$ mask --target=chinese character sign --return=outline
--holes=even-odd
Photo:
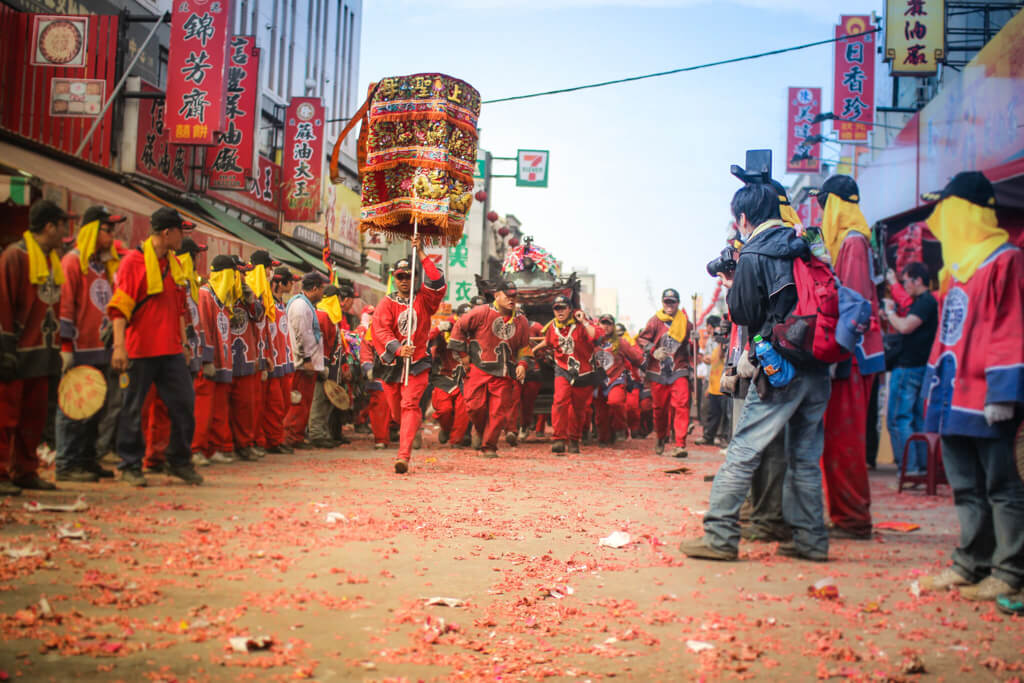
[[[224,128],[224,87],[229,45],[230,0],[176,0],[172,18],[167,74],[167,102],[165,115],[170,142],[201,145],[215,145],[214,133]]]
[[[165,122],[165,99],[139,99],[138,133],[135,172],[182,191],[189,189],[190,184],[193,148],[186,146],[168,143],[168,138]],[[139,90],[148,93],[159,93],[159,89],[143,81]]]
[[[839,140],[847,142],[867,142],[874,118],[875,33],[867,33],[855,38],[838,40],[835,44],[834,75],[834,96],[833,111],[835,115],[834,128]],[[834,35],[839,39],[844,36],[861,34],[874,29],[869,16],[847,16],[843,15]]]
[[[282,206],[285,221],[306,222],[315,222],[319,211],[322,191],[321,186],[324,161],[323,147],[324,127],[324,109],[320,98],[292,98],[286,113],[282,168],[284,187]]]
[[[946,9],[944,0],[886,0],[885,61],[889,62],[892,76],[914,76],[923,77],[935,75],[938,63],[945,61],[945,21]]]
[[[818,173],[820,169],[820,143],[810,144],[805,140],[820,133],[820,123],[812,123],[817,115],[821,113],[821,88],[789,87],[788,91],[787,106],[787,173]]]
[[[224,132],[217,135],[219,146],[207,150],[206,165],[210,189],[245,190],[256,171],[256,140],[259,117],[259,49],[255,47],[255,36],[233,36],[230,42],[224,106],[226,125]]]

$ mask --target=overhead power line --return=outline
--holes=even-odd
[[[880,32],[882,28],[877,28],[867,31],[804,44],[750,55],[658,72],[596,83],[582,85],[535,93],[485,100],[481,104],[491,104],[566,93],[648,79],[709,68],[717,66],[742,62],[797,51]]]

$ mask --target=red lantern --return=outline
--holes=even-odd
[[[491,222],[496,222],[499,218],[499,214],[495,211],[491,210],[493,211],[488,212],[487,217],[486,215],[487,219]]]
[[[509,247],[515,248],[515,247],[519,246],[520,242],[518,238],[514,237],[513,236],[508,242]]]
[[[482,203],[482,202],[486,201],[488,195],[486,191],[482,190],[476,192],[474,196],[477,201]]]
[[[510,231],[508,227],[504,226],[503,226],[498,229],[498,233],[502,238],[507,237]]]

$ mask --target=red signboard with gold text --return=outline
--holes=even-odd
[[[184,191],[192,187],[190,183],[193,149],[188,146],[169,143],[165,121],[165,99],[139,99],[138,134],[135,168],[134,172],[151,178],[171,187]],[[143,81],[140,87],[141,91],[147,93],[160,93],[159,89]]]
[[[870,16],[843,16],[835,30],[834,83],[833,113],[835,114],[834,129],[840,142],[866,142],[874,120],[874,94],[876,51],[876,33],[864,33],[874,29]],[[865,34],[855,38],[839,40],[842,36]]]
[[[282,169],[284,189],[282,199],[283,221],[310,222],[316,221],[321,202],[324,159],[323,148],[324,126],[324,108],[319,98],[292,98],[286,113]]]
[[[820,169],[820,143],[808,144],[804,139],[820,133],[820,123],[812,123],[815,117],[821,113],[821,88],[789,87],[787,99],[787,152],[786,157],[787,173],[818,173]]]
[[[218,146],[207,150],[206,165],[210,189],[245,190],[256,171],[256,140],[259,117],[259,50],[254,36],[233,36],[230,41],[229,60],[226,82],[225,115],[226,123],[225,131],[217,136]]]
[[[225,105],[224,88],[230,38],[230,0],[177,0],[173,11],[167,72],[167,103],[165,116],[170,142],[201,145],[215,144],[214,133],[223,130]]]

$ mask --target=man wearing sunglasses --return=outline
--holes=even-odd
[[[671,425],[675,431],[675,448],[672,455],[676,457],[687,457],[685,443],[689,425],[689,387],[690,365],[689,337],[693,326],[679,305],[680,297],[677,290],[669,288],[662,293],[662,307],[648,322],[637,338],[637,343],[645,352],[646,373],[652,393],[654,412],[654,425],[657,435],[656,454],[662,454],[669,437],[670,426],[669,420],[670,412],[675,414]]]
[[[481,456],[486,457],[497,457],[497,442],[514,402],[515,382],[525,381],[527,368],[526,360],[531,354],[529,342],[530,331],[527,319],[516,311],[517,286],[509,281],[502,281],[496,291],[493,305],[480,304],[459,319],[453,329],[448,346],[449,350],[460,355],[464,364],[471,364],[463,390],[471,421],[481,437]]]
[[[422,419],[420,401],[428,385],[431,359],[426,351],[432,318],[443,300],[447,289],[444,276],[427,256],[422,246],[420,236],[411,239],[411,247],[416,250],[422,264],[423,284],[418,293],[412,293],[412,264],[405,258],[398,260],[392,268],[397,291],[382,300],[375,310],[371,330],[372,339],[377,358],[374,370],[374,377],[382,380],[385,396],[393,418],[399,421],[399,451],[394,465],[395,473],[407,473],[414,440],[419,430]],[[409,371],[403,373],[407,362]],[[413,297],[410,311],[409,297]]]

